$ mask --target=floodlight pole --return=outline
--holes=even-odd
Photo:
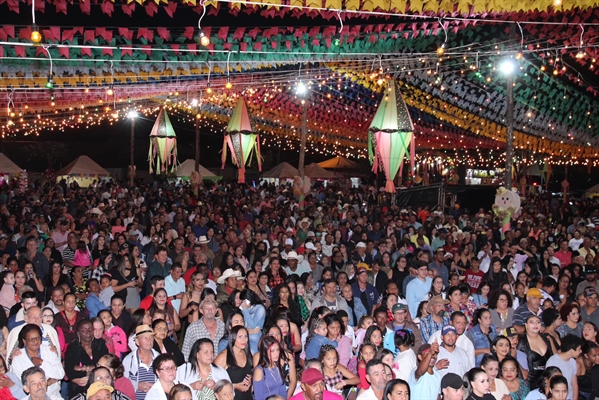
[[[130,185],[133,186],[134,182],[135,170],[134,149],[134,138],[135,122],[135,118],[133,117],[132,116],[131,121],[130,145],[130,164],[131,168],[130,175]]]
[[[197,117],[196,115],[195,132],[195,160],[194,169],[195,171],[199,171],[200,149],[200,140],[199,121],[199,113]]]
[[[513,119],[514,107],[514,96],[513,92],[514,80],[514,73],[507,74],[507,99],[506,122],[507,126],[506,149],[506,159],[505,176],[504,180],[506,189],[511,190],[512,184],[512,176],[514,152],[514,123]]]
[[[302,100],[303,105],[302,118],[301,139],[300,143],[300,147],[299,162],[298,169],[299,177],[303,179],[304,177],[305,152],[306,143],[307,127],[307,100]]]

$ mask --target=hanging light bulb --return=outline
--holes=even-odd
[[[108,96],[112,96],[114,93],[112,86],[111,84],[106,91],[106,93]]]
[[[42,36],[40,32],[39,33],[39,28],[37,24],[33,24],[32,27],[31,36],[30,34],[31,42],[35,45],[39,45],[42,39]]]
[[[445,43],[443,43],[439,48],[438,46],[437,53],[440,57],[441,56],[444,54],[445,50]]]
[[[582,50],[579,49],[578,53],[576,54],[576,58],[579,59],[580,59],[584,58],[585,54]]]
[[[90,89],[89,90],[89,86],[86,86],[84,90],[85,93],[89,93]]]
[[[333,39],[333,45],[337,47],[340,46],[341,39],[340,34],[341,33],[336,33],[336,34]]]
[[[225,84],[226,89],[232,89],[233,85],[231,82],[229,76],[227,79],[226,86]]]
[[[518,52],[516,55],[516,59],[518,60],[522,59],[523,55],[521,52]]]
[[[212,90],[210,82],[208,82],[207,85],[206,91],[208,94],[212,94],[213,92],[213,90]]]
[[[562,4],[562,0],[554,0],[553,3],[554,6],[557,7],[561,6]]]
[[[48,77],[47,83],[46,81],[45,87],[48,89],[52,89],[53,87],[53,82],[52,77],[50,74]]]
[[[209,36],[206,36],[205,32],[202,30],[200,30],[199,35],[199,40],[201,45],[205,47],[206,47],[210,44],[210,40]]]

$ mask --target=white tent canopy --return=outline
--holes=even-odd
[[[0,174],[10,175],[14,175],[19,174],[22,170],[11,160],[3,153],[0,153]]]
[[[194,171],[195,165],[195,160],[191,159],[187,159],[179,165],[176,171],[176,177],[187,177],[191,176],[192,171]],[[216,175],[211,172],[207,169],[201,165],[199,165],[199,172],[203,178],[210,177],[216,177]]]
[[[298,170],[286,162],[282,162],[270,170],[265,172],[261,176],[261,178],[280,178],[278,179],[287,178],[292,178],[299,175]]]
[[[106,176],[110,176],[110,173],[103,168],[93,160],[87,156],[84,155],[79,157],[62,169],[56,173],[57,176],[74,175]]]

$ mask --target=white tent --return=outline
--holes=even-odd
[[[0,153],[0,174],[7,175],[18,175],[22,170],[21,168],[17,166],[14,162],[9,159],[4,153]]]
[[[57,181],[65,179],[69,182],[72,181],[77,181],[81,187],[87,187],[91,185],[94,180],[98,180],[103,177],[110,177],[110,173],[103,168],[98,164],[87,156],[81,156],[56,173]]]
[[[293,178],[299,174],[297,169],[286,162],[282,162],[270,170],[262,173],[261,178],[277,178],[281,179],[288,178],[290,179]]]
[[[599,183],[593,186],[585,191],[585,197],[595,197],[599,195]]]
[[[195,166],[195,160],[191,159],[187,159],[179,165],[176,171],[176,176],[183,178],[189,178],[194,170]],[[217,176],[201,165],[199,165],[199,172],[204,179],[208,179],[217,178]]]

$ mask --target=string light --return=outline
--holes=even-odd
[[[229,77],[227,77],[227,82],[226,80],[225,88],[230,90],[231,88],[232,90],[233,85]]]
[[[109,96],[113,96],[114,92],[112,85],[111,85],[107,88],[106,93]]]
[[[39,45],[42,39],[42,36],[36,23],[32,25],[31,38],[31,42],[35,45]]]
[[[47,79],[47,83],[46,81],[45,86],[47,89],[53,89],[53,82],[52,77],[50,74]]]

